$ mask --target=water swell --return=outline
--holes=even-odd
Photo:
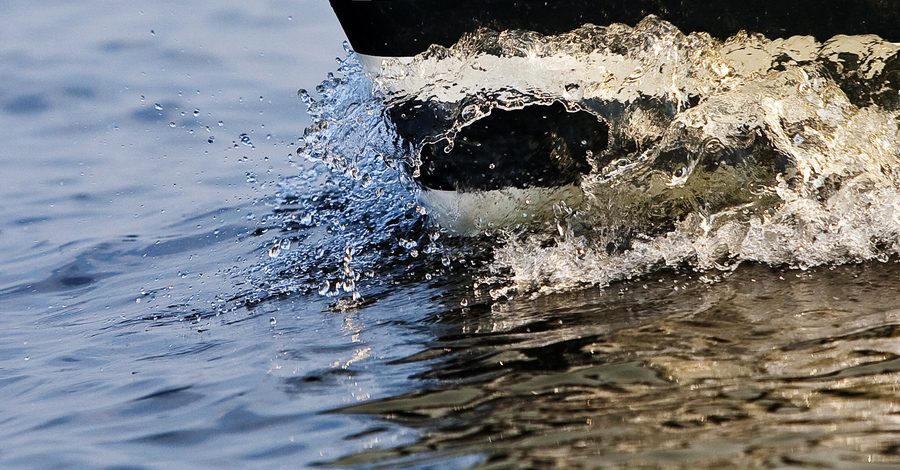
[[[702,33],[686,34],[652,15],[637,25],[586,26],[555,37],[530,32],[478,30],[450,48],[435,46],[411,61],[387,61],[371,83],[352,54],[344,61],[338,78],[331,77],[318,88],[321,98],[306,98],[316,123],[306,130],[299,154],[327,166],[334,196],[352,206],[332,213],[337,229],[330,231],[333,259],[350,253],[370,252],[369,261],[351,260],[364,270],[411,261],[423,249],[434,255],[430,262],[447,265],[447,235],[421,218],[429,209],[416,202],[415,176],[421,148],[399,140],[388,117],[390,110],[414,100],[439,109],[442,120],[427,143],[443,141],[451,147],[460,131],[498,110],[513,110],[535,105],[563,104],[568,111],[587,111],[609,126],[609,141],[606,151],[585,155],[592,169],[578,184],[583,197],[558,203],[550,217],[519,226],[484,228],[502,244],[468,243],[469,252],[491,251],[492,262],[480,275],[494,297],[523,293],[544,293],[612,282],[645,274],[664,266],[686,266],[701,271],[730,270],[745,261],[804,268],[820,265],[888,259],[900,252],[900,200],[898,162],[900,155],[900,46],[873,36],[839,36],[820,43],[809,36],[774,40],[743,32],[722,42]],[[343,268],[341,287],[354,287]],[[420,258],[422,270],[435,270]],[[398,245],[406,258],[396,259]],[[306,210],[322,213],[314,204]]]

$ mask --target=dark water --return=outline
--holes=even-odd
[[[339,28],[325,2],[275,1],[186,5],[180,2],[1,2],[0,11],[0,124],[5,132],[0,157],[0,382],[0,468],[158,468],[358,466],[460,468],[643,466],[655,467],[896,468],[900,463],[900,270],[893,261],[796,271],[747,264],[717,282],[700,282],[691,270],[660,272],[608,287],[494,301],[473,293],[473,274],[483,268],[480,241],[452,239],[440,250],[411,254],[406,237],[433,235],[400,194],[387,201],[343,204],[341,182],[293,153],[309,117],[295,90],[315,86],[343,55]],[[353,258],[374,257],[379,272],[362,274],[355,304],[317,294],[322,280],[332,288],[348,245],[367,248]],[[375,213],[379,236],[345,227],[365,219]],[[454,249],[466,254],[443,262]],[[278,243],[292,258],[272,250]]]

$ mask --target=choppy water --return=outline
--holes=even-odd
[[[383,466],[444,467],[578,466],[846,468],[900,466],[898,250],[896,46],[870,37],[779,41],[739,36],[722,43],[701,35],[687,36],[652,18],[637,28],[589,28],[557,38],[484,31],[449,49],[437,49],[409,64],[392,64],[373,85],[351,53],[343,60],[340,29],[323,3],[269,1],[250,6],[227,1],[186,9],[178,3],[2,2],[0,14],[13,27],[0,29],[0,121],[6,133],[0,159],[0,312],[1,467],[82,468]],[[397,140],[383,103],[403,100],[391,85],[411,77],[405,86],[438,100],[477,90],[474,108],[446,106],[460,127],[494,109],[556,100],[609,121],[614,141],[582,183],[583,202],[559,207],[550,219],[462,238],[433,225],[403,167],[415,163],[416,150]],[[506,74],[521,59],[572,72]]]

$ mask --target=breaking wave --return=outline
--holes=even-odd
[[[534,295],[614,282],[670,267],[695,269],[712,278],[747,261],[805,269],[813,266],[889,259],[900,252],[900,92],[900,46],[873,36],[838,36],[821,43],[808,36],[773,40],[744,32],[722,41],[703,33],[684,34],[672,25],[651,15],[637,25],[587,26],[553,37],[526,31],[475,31],[450,48],[435,46],[410,61],[387,60],[378,76],[367,78],[354,53],[343,61],[337,77],[330,77],[318,88],[319,98],[304,95],[316,123],[306,130],[298,153],[328,172],[325,194],[308,195],[305,210],[320,219],[308,227],[331,227],[318,238],[304,235],[307,245],[321,252],[296,255],[281,270],[322,270],[301,259],[343,259],[322,284],[323,293],[355,291],[360,273],[413,262],[428,273],[450,265],[449,257],[488,253],[489,263],[475,275],[493,298],[524,293]],[[592,169],[578,184],[583,197],[558,202],[549,217],[517,226],[481,228],[491,242],[454,237],[429,222],[409,173],[416,172],[418,149],[398,138],[386,113],[390,107],[414,99],[441,109],[447,121],[440,137],[451,144],[460,130],[495,111],[560,103],[570,111],[588,111],[609,126],[609,144],[604,152],[586,155]],[[287,182],[283,192],[285,202],[311,182]]]

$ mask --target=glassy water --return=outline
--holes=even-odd
[[[739,36],[723,43],[683,34],[652,18],[636,28],[586,29],[561,38],[483,31],[452,48],[389,67],[372,83],[353,55],[341,49],[342,34],[325,2],[272,0],[191,5],[169,2],[0,2],[0,121],[6,133],[0,157],[0,389],[3,393],[0,465],[5,468],[420,467],[632,466],[661,467],[892,468],[900,464],[898,249],[896,47],[872,37],[815,44]],[[615,143],[580,186],[588,198],[555,208],[548,220],[461,237],[434,225],[405,169],[415,165],[416,149],[398,140],[384,108],[409,98],[393,88],[404,79],[404,89],[437,96],[482,90],[475,100],[447,111],[458,131],[493,109],[557,101],[595,114],[609,123]],[[577,74],[500,74],[522,57],[543,59],[546,71],[564,65]]]

